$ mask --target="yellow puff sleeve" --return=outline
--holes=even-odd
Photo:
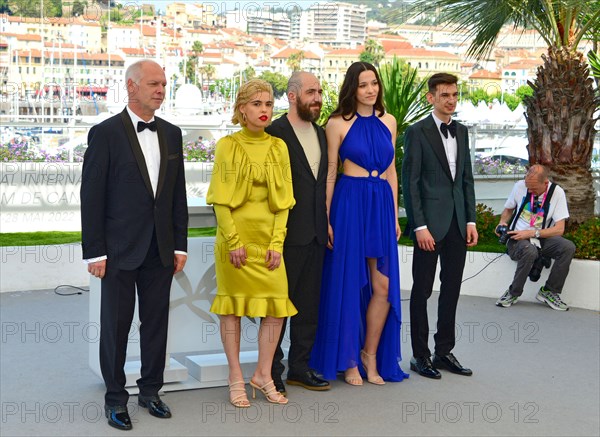
[[[249,178],[243,176],[243,170],[248,168],[248,156],[240,145],[228,135],[219,140],[216,145],[214,165],[206,200],[208,204],[213,204],[218,224],[221,230],[230,250],[236,250],[241,244],[237,230],[230,211],[240,206],[248,199],[251,189]]]

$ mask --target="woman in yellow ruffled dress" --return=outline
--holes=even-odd
[[[213,204],[218,225],[215,249],[215,262],[217,282],[217,294],[210,309],[221,317],[220,331],[229,366],[230,403],[241,408],[249,406],[239,359],[240,345],[240,317],[245,316],[262,318],[258,336],[258,365],[250,381],[255,397],[255,389],[260,389],[270,403],[286,404],[288,400],[276,391],[271,375],[272,362],[284,319],[298,313],[288,296],[288,287],[284,261],[282,256],[288,213],[295,203],[293,192],[288,151],[284,142],[265,133],[264,129],[270,124],[273,111],[273,94],[271,86],[267,82],[256,79],[246,83],[240,88],[235,104],[232,122],[242,124],[242,130],[219,140],[217,144],[213,171],[206,203]]]

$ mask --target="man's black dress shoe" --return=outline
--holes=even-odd
[[[329,382],[319,377],[314,370],[310,369],[298,374],[292,374],[288,373],[287,378],[287,384],[292,385],[300,386],[306,389],[316,391],[322,391],[330,389],[330,385]]]
[[[142,407],[147,408],[150,414],[156,417],[161,418],[171,418],[171,413],[169,407],[161,400],[159,396],[153,396],[145,397],[147,396],[138,395],[138,405]]]
[[[466,376],[471,376],[473,372],[469,369],[462,366],[452,353],[441,356],[434,354],[433,363],[436,368],[446,369],[453,373]]]
[[[425,377],[433,379],[441,379],[441,374],[434,367],[430,358],[428,357],[420,358],[416,358],[412,357],[410,361],[410,369],[416,372]]]
[[[286,388],[280,376],[278,377],[274,377],[273,379],[276,390],[284,396],[287,396],[287,393]]]
[[[113,427],[120,430],[132,430],[132,425],[131,420],[126,406],[105,406],[105,415],[108,419],[108,424]]]

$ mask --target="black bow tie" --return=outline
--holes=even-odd
[[[449,131],[453,138],[456,137],[456,122],[454,119],[450,124],[442,123],[441,124],[440,129],[445,138],[448,138],[448,133]]]
[[[156,121],[153,121],[149,123],[146,123],[142,121],[138,121],[137,128],[137,132],[142,132],[143,130],[147,128],[152,131],[156,131],[157,129]]]

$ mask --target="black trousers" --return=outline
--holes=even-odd
[[[441,286],[438,304],[437,332],[434,336],[435,346],[435,353],[439,355],[447,355],[455,346],[455,319],[463,272],[466,256],[466,242],[461,233],[455,215],[448,232],[441,241],[437,241],[433,252],[421,250],[415,242],[412,267],[413,281],[410,303],[410,327],[413,355],[416,359],[432,356],[428,344],[429,327],[427,311],[427,300],[431,295],[439,256],[441,268],[440,274]]]
[[[174,269],[173,265],[166,267],[162,265],[155,236],[154,236],[146,257],[141,266],[134,270],[121,270],[113,266],[110,259],[107,260],[106,274],[101,283],[101,303],[100,362],[101,370],[106,387],[105,402],[107,406],[127,405],[129,394],[125,389],[126,377],[124,370],[128,340],[135,307],[136,289],[139,301],[141,368],[141,378],[136,381],[142,396],[156,396],[163,384],[163,375],[165,362],[170,294],[170,290]]]
[[[325,251],[325,245],[319,244],[315,239],[307,246],[284,246],[284,254],[289,290],[289,296],[299,313],[290,318],[290,347],[288,355],[288,374],[299,374],[309,369],[308,364],[317,329],[322,271]],[[284,356],[281,346],[285,333],[285,322],[275,354],[272,367],[272,378],[280,378],[285,368],[281,361]]]

